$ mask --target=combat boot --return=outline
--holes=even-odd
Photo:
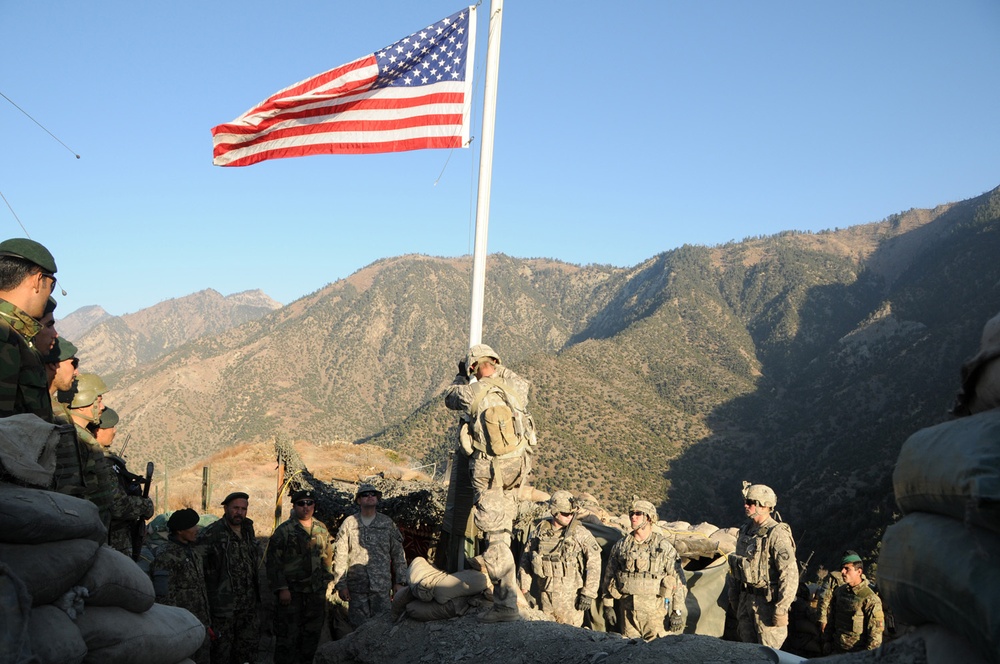
[[[512,622],[521,620],[521,616],[519,612],[516,608],[500,607],[495,606],[479,616],[479,621],[485,623]]]

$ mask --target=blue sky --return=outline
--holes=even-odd
[[[771,1],[535,2],[505,1],[489,239],[490,252],[627,266],[686,243],[711,245],[789,229],[819,230],[876,221],[903,210],[970,198],[1000,185],[1000,3],[993,0]],[[210,127],[229,121],[282,87],[369,53],[458,10],[463,4],[444,0],[343,2],[20,2],[0,0],[0,90],[76,152],[80,160],[0,97],[0,190],[32,237],[49,246],[59,263],[61,314],[96,303],[119,315],[210,287],[225,294],[258,288],[286,304],[381,258],[409,253],[451,256],[471,254],[478,154],[475,149],[275,160],[244,168],[213,167]],[[487,20],[480,14],[475,84],[482,89]],[[24,236],[16,219],[0,200],[0,226],[5,237]],[[472,134],[480,135],[481,106],[475,107]]]

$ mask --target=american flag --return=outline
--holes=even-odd
[[[325,154],[356,154],[404,151],[420,149],[465,147],[468,143],[476,20],[475,7],[468,7],[379,51],[285,88],[230,122],[212,128],[215,166],[245,166],[269,159]]]

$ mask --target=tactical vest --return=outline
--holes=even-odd
[[[625,537],[620,552],[623,558],[616,577],[618,589],[622,595],[655,596],[659,594],[663,579],[673,573],[676,552],[664,537],[653,532],[645,542],[636,542],[631,535]]]
[[[541,525],[538,530],[538,549],[533,554],[531,559],[532,571],[538,578],[560,578],[577,576],[581,575],[582,569],[580,563],[580,549],[569,528],[577,527],[575,521],[568,526],[557,530],[550,525]]]
[[[732,554],[729,558],[732,575],[749,588],[770,593],[770,569],[769,542],[772,532],[779,528],[787,532],[794,546],[790,528],[786,523],[778,522],[769,527],[759,527],[754,524],[752,533],[749,527],[740,533],[736,548],[740,550],[740,543],[746,541],[746,550],[741,554]]]
[[[479,380],[480,386],[469,408],[472,419],[472,445],[474,449],[490,456],[500,457],[520,454],[526,446],[537,444],[533,419],[517,394],[505,380],[492,376]]]

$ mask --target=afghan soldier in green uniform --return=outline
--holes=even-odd
[[[747,522],[740,527],[735,552],[730,555],[729,602],[736,614],[740,641],[758,643],[777,649],[781,648],[787,636],[790,608],[798,590],[799,572],[795,554],[795,544],[790,527],[771,516],[777,501],[775,492],[765,485],[744,483],[743,495]]]
[[[541,610],[552,616],[557,622],[579,627],[583,625],[584,612],[590,609],[597,596],[601,578],[601,548],[589,530],[578,522],[576,502],[569,491],[555,491],[548,502],[552,519],[540,521],[530,535],[520,561],[519,580],[522,593],[528,596],[533,578],[537,582],[540,598]]]
[[[86,487],[84,497],[97,505],[102,523],[110,530],[113,507],[117,486],[117,477],[109,460],[105,458],[103,450],[92,433],[97,427],[103,407],[102,396],[107,389],[100,377],[95,374],[84,373],[79,375],[70,394],[60,393],[60,399],[71,398],[68,411],[75,426],[83,465],[83,474]]]
[[[0,418],[23,413],[34,413],[46,421],[52,421],[51,401],[47,387],[47,376],[40,356],[49,352],[48,347],[40,353],[33,345],[34,338],[41,330],[39,319],[43,317],[46,305],[55,287],[56,264],[50,252],[42,245],[31,240],[16,238],[0,242]]]
[[[446,407],[464,413],[460,428],[462,449],[469,458],[469,471],[475,507],[474,523],[486,540],[486,547],[478,561],[493,583],[493,608],[480,618],[487,622],[513,621],[521,619],[517,607],[517,582],[515,561],[510,547],[514,519],[517,513],[515,494],[526,480],[531,468],[530,453],[535,441],[533,422],[525,410],[530,383],[502,364],[498,354],[486,344],[477,344],[470,349],[466,359],[459,363],[459,372],[445,393]]]
[[[51,489],[58,492],[86,499],[86,483],[83,476],[84,470],[84,459],[89,457],[89,453],[77,439],[74,424],[66,403],[58,401],[57,396],[60,392],[68,394],[72,389],[76,379],[78,362],[75,356],[77,349],[73,343],[62,337],[56,339],[47,357],[43,358],[47,373],[53,416],[53,423],[59,426],[60,437],[56,447],[56,466]],[[96,478],[91,478],[91,482],[97,482]]]
[[[154,509],[152,500],[142,495],[143,491],[144,478],[130,472],[122,458],[112,453],[111,448],[119,421],[118,413],[110,408],[105,408],[101,413],[95,437],[106,458],[110,462],[117,481],[112,504],[112,517],[109,535],[109,543],[113,548],[132,558],[134,539],[136,528],[145,528],[144,522],[152,516]]]
[[[152,579],[158,603],[187,609],[206,627],[206,635],[202,646],[190,657],[197,664],[208,664],[210,659],[210,641],[208,631],[210,623],[210,613],[202,559],[195,546],[199,530],[199,515],[194,509],[186,508],[173,512],[167,522],[170,534],[167,543],[159,548],[150,566],[149,574]]]
[[[243,492],[232,492],[221,502],[225,509],[223,518],[204,528],[199,535],[198,544],[203,556],[212,627],[214,634],[211,651],[212,664],[255,664],[260,641],[258,611],[260,598],[258,575],[260,556],[252,520],[246,517],[249,495]]]
[[[334,543],[334,584],[341,599],[348,602],[348,617],[351,624],[356,628],[372,617],[391,611],[391,592],[399,592],[408,582],[408,571],[400,533],[391,518],[376,511],[382,493],[371,484],[360,484],[355,500],[360,506],[360,513],[349,516],[342,522]],[[395,573],[395,585],[392,579]]]
[[[652,529],[657,516],[655,508],[650,502],[634,498],[629,513],[631,532],[613,545],[602,582],[605,624],[610,632],[620,625],[622,634],[627,637],[648,640],[683,631],[685,620],[683,607],[686,595],[685,580],[679,576],[678,554],[666,536]],[[615,607],[615,600],[620,600],[621,621]]]
[[[884,618],[881,601],[863,572],[863,562],[855,551],[846,551],[841,561],[842,567],[841,572],[844,582],[827,595],[821,605],[819,621],[823,639],[823,654],[855,652],[876,649],[881,645],[884,629]]]
[[[314,517],[315,497],[312,491],[300,490],[291,494],[292,512],[288,520],[278,526],[270,538],[265,559],[270,588],[276,595],[274,622],[275,645],[274,664],[311,664],[318,645],[325,618],[326,593],[332,579],[333,549],[331,536],[325,525]]]

